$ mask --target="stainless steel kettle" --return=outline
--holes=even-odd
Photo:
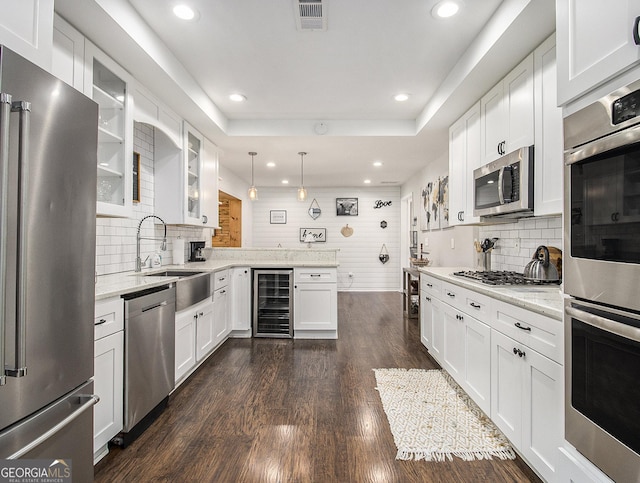
[[[550,263],[550,257],[548,248],[545,246],[539,246],[536,250],[530,262],[525,266],[523,274],[525,278],[533,281],[548,282],[555,282],[559,280],[559,276],[558,271],[555,265]]]

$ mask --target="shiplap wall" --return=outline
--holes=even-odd
[[[145,124],[134,123],[134,150],[140,153],[141,163],[141,203],[134,203],[132,218],[96,218],[96,270],[99,275],[129,271],[133,271],[135,267],[137,227],[143,217],[154,213],[154,127]],[[213,230],[206,228],[179,226],[168,226],[167,231],[167,251],[160,251],[160,242],[149,240],[141,240],[141,256],[142,260],[156,251],[161,253],[163,265],[172,264],[172,241],[179,236],[185,240],[185,252],[188,246],[188,241],[204,240],[207,246],[211,246],[211,238]],[[161,237],[163,233],[162,225],[154,225],[154,219],[145,221],[141,228],[141,236],[146,237]]]
[[[308,188],[308,199],[304,202],[297,202],[295,189],[259,188],[259,199],[253,203],[253,247],[272,248],[280,245],[284,248],[299,248],[307,245],[299,241],[299,228],[327,228],[327,241],[314,246],[338,249],[338,291],[396,291],[400,289],[399,283],[401,266],[399,258],[400,228],[400,187],[374,187],[370,188]],[[336,201],[338,197],[358,198],[359,216],[336,216]],[[270,210],[287,210],[287,224],[270,224]],[[321,216],[314,220],[309,216],[308,210],[315,197],[322,211]],[[384,243],[391,258],[386,264],[381,263],[378,256]],[[345,238],[339,230],[347,224],[354,229],[353,235]],[[375,200],[391,201],[391,206],[374,209]],[[383,229],[380,224],[383,220],[387,222],[387,228]],[[347,276],[351,271],[353,278]]]

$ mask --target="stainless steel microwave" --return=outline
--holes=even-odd
[[[509,153],[494,161],[474,170],[474,216],[502,216],[521,217],[533,215],[533,186],[534,146],[528,146]]]

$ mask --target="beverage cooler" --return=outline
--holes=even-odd
[[[293,292],[292,288],[293,270],[281,269],[277,270],[253,270],[253,333],[255,337],[265,337],[288,338],[293,337]]]

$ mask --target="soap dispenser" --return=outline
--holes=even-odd
[[[157,252],[156,251],[152,257],[151,262],[152,269],[153,268],[160,268],[162,265],[162,259],[161,255]]]

